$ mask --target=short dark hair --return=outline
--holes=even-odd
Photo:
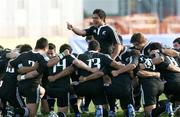
[[[71,54],[72,50],[72,47],[68,44],[65,44],[61,45],[61,46],[59,50],[59,51],[61,54],[64,50],[68,49]]]
[[[176,38],[173,42],[173,43],[177,43],[180,44],[180,37]]]
[[[131,38],[130,42],[132,43],[136,43],[136,42],[141,44],[142,43],[146,42],[147,40],[142,33],[134,33]]]
[[[1,44],[0,46],[0,50],[3,50],[4,48]]]
[[[157,42],[154,42],[150,44],[149,49],[150,51],[155,50],[160,50],[161,52],[162,48],[162,45],[161,44]]]
[[[106,16],[106,14],[104,10],[100,9],[95,9],[93,12],[93,14],[97,14],[100,18],[101,19],[105,22]]]
[[[46,38],[42,37],[41,38],[37,40],[36,44],[35,49],[43,49],[47,47],[48,47],[48,40]]]
[[[88,49],[89,51],[92,50],[96,51],[96,50],[100,49],[100,45],[98,41],[94,40],[90,41],[88,45]]]
[[[21,46],[20,49],[19,53],[30,51],[32,50],[32,48],[29,44],[25,44]]]
[[[56,50],[56,46],[52,43],[47,44],[49,45],[49,49],[51,50],[55,49],[53,50]]]
[[[129,53],[130,56],[134,56],[135,54],[135,56],[140,55],[141,51],[140,53],[140,50],[135,49],[131,49]]]
[[[24,44],[20,44],[15,47],[18,49],[20,49],[23,45]]]

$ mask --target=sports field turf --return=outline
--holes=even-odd
[[[94,117],[94,105],[92,104],[91,103],[89,107],[90,113],[88,114],[82,114],[82,117]],[[123,117],[123,114],[121,109],[118,109],[117,115],[114,117]],[[143,112],[137,112],[136,115],[136,117],[143,117]],[[163,95],[161,95],[160,100],[166,99],[165,98],[165,96]],[[74,114],[68,114],[67,117],[74,117]],[[40,115],[37,117],[48,117],[48,115]],[[161,117],[168,117],[168,116],[164,114],[165,115],[161,115]],[[56,110],[57,110],[56,106],[55,109]]]

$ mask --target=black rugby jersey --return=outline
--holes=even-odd
[[[142,54],[146,56],[150,56],[149,55],[150,50],[149,49],[150,45],[154,42],[150,42],[150,41],[142,48],[141,53]]]
[[[152,58],[150,57],[148,57],[144,55],[140,55],[139,60],[139,64],[144,64],[145,68],[144,70],[151,71],[156,71],[156,68],[152,61]]]
[[[38,62],[39,64],[39,66],[37,70],[38,70],[39,74],[36,78],[26,79],[19,82],[22,83],[28,83],[32,84],[30,83],[35,84],[33,83],[38,84],[40,83],[40,77],[38,76],[42,75],[43,69],[44,68],[47,66],[47,62],[42,55],[37,52],[29,51],[31,52],[27,52],[23,53],[14,60],[10,62],[11,63],[9,64],[17,69],[23,66],[28,67],[32,66],[36,63],[34,62]]]
[[[103,25],[99,27],[98,28],[94,26],[89,27],[91,28],[85,29],[86,33],[87,36],[92,35],[93,35],[96,40],[100,43],[101,51],[102,53],[111,55],[111,54],[113,51],[113,45],[118,43],[119,45],[120,43],[120,41],[118,36],[116,32],[111,26],[107,25]]]
[[[55,65],[52,67],[48,68],[48,71],[50,76],[53,75],[54,75],[62,71],[67,67],[72,65],[73,61],[73,60],[76,58],[71,55],[68,55],[66,56],[62,59]],[[70,83],[70,76],[66,76],[64,77],[59,79],[54,82],[52,82],[52,84],[56,83],[57,84],[62,84],[67,85],[65,84]]]
[[[3,79],[3,85],[8,86],[12,86],[16,87],[17,81],[17,75],[18,73],[16,69],[12,67],[7,66]]]
[[[132,56],[131,51],[134,50],[129,47],[125,46],[122,52],[117,56],[116,61],[120,61],[122,63],[126,65],[129,64],[137,64],[138,62],[138,56],[137,55],[133,55]]]
[[[109,56],[101,53],[100,53],[92,51],[87,51],[83,54],[80,54],[78,57],[78,59],[82,60],[82,61],[88,65],[88,66],[92,68],[96,68],[100,69],[105,68],[105,67],[110,65],[112,61],[112,59],[108,57]],[[82,69],[79,69],[78,72],[79,76],[87,76],[91,74],[92,73]]]
[[[180,67],[179,57],[178,59],[178,57],[174,57],[164,56],[164,62],[160,63],[161,64],[156,65],[157,70],[160,72],[162,77],[167,81],[173,80],[178,81],[180,81],[180,73],[175,72],[168,70],[167,71],[167,66],[168,68],[169,64],[172,64],[177,67]]]

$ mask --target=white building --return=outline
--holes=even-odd
[[[66,21],[70,21],[72,23],[82,22],[83,16],[83,1],[81,0],[0,0],[0,38],[14,38],[29,37],[27,38],[43,36],[48,37],[61,36],[65,36],[68,32],[66,26]]]

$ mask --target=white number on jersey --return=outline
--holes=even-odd
[[[6,70],[6,72],[13,73],[15,73],[15,69],[11,67],[7,67]]]
[[[28,60],[28,64],[32,66],[34,66],[35,62],[30,60]]]
[[[88,62],[88,66],[92,68],[95,67],[99,69],[101,68],[101,66],[100,61],[101,63],[100,58],[95,58],[87,60]]]
[[[61,67],[61,68],[63,71],[66,67],[66,59],[64,59],[63,58],[62,63],[61,65],[59,61],[56,65],[53,66],[53,73],[56,73],[57,69],[57,67]]]

